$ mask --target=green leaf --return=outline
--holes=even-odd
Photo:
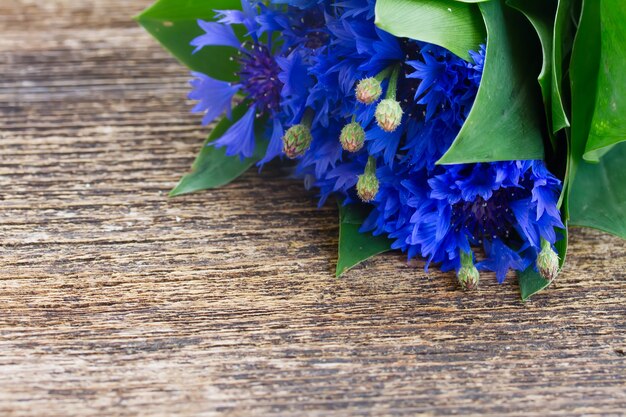
[[[553,31],[553,26],[556,10],[556,2],[549,0],[507,0],[507,4],[523,13],[527,18],[537,33],[542,47],[543,59],[542,69],[538,77],[538,81],[540,86],[543,98],[546,116],[550,121],[552,112],[552,84],[553,80],[552,73],[553,43],[552,45]],[[550,133],[550,139],[554,148],[556,148],[555,137]],[[549,132],[552,133],[552,128]]]
[[[586,162],[583,158],[596,116],[597,95],[606,93],[598,90],[598,80],[605,75],[599,75],[605,70],[601,64],[607,55],[602,55],[601,45],[605,36],[602,15],[606,16],[607,10],[612,10],[613,3],[584,0],[577,32],[573,47],[570,74],[572,96],[571,147],[569,158],[567,184],[569,219],[571,225],[592,227],[611,233],[626,239],[626,170],[624,166],[626,159],[626,143],[615,144],[595,163]],[[603,152],[610,148],[606,147],[597,150]]]
[[[573,5],[573,0],[558,0],[558,4],[553,31],[552,65],[552,82],[551,86],[552,92],[551,108],[552,126],[552,131],[556,132],[571,125],[564,108],[563,97],[563,66],[565,57],[569,56],[572,47],[575,29],[571,16]]]
[[[437,163],[442,164],[454,164],[511,160],[544,159],[543,132],[545,128],[545,118],[541,101],[540,90],[536,83],[536,78],[539,71],[537,59],[538,50],[528,40],[534,37],[533,30],[524,17],[503,5],[503,0],[495,0],[479,4],[486,24],[488,37],[486,55],[482,79],[475,101],[468,117],[451,147]]]
[[[569,159],[568,157],[566,200],[570,224],[594,227],[626,238],[624,216],[626,212],[625,199],[626,187],[624,187],[623,146],[618,145],[594,165],[584,161],[583,157],[591,128],[597,93],[597,80],[600,72],[601,18],[600,2],[593,0],[583,0],[581,13],[572,52],[570,75],[572,102],[572,111]]]
[[[374,236],[370,233],[360,233],[359,229],[366,217],[367,213],[364,207],[356,205],[345,206],[339,203],[340,224],[339,237],[339,253],[336,271],[336,277],[340,276],[351,268],[368,259],[376,255],[390,250],[390,241],[387,237],[381,236]]]
[[[476,5],[452,0],[377,0],[375,9],[376,15],[376,26],[396,36],[414,39],[442,46],[462,58],[468,60],[470,50],[477,50],[480,44],[484,42],[486,35],[483,21]]]
[[[255,163],[262,158],[267,147],[267,141],[261,138],[263,131],[263,120],[256,121],[256,149],[253,157],[242,160],[237,156],[225,156],[225,148],[217,148],[207,145],[218,138],[245,113],[248,106],[244,102],[233,109],[232,120],[224,118],[218,123],[204,143],[202,148],[192,166],[192,172],[182,177],[177,186],[170,192],[170,196],[177,196],[203,190],[216,188],[228,184],[246,171]]]
[[[571,140],[571,145],[568,172],[568,181],[571,187],[577,173],[577,168],[582,159],[589,134],[595,105],[595,99],[597,92],[597,80],[599,71],[600,53],[600,2],[593,0],[583,0],[579,24],[573,47],[569,73],[570,77],[572,101]]]
[[[234,81],[238,66],[236,62],[229,59],[237,52],[234,48],[218,46],[204,48],[196,54],[192,53],[194,48],[189,44],[193,39],[204,33],[198,25],[197,20],[215,21],[215,9],[241,9],[241,4],[239,0],[159,0],[139,15],[135,19],[174,56],[193,71],[198,71],[219,79],[227,81]]]
[[[536,271],[532,265],[524,271],[518,273],[518,282],[520,293],[521,298],[524,302],[530,297],[535,294],[543,290],[550,285],[550,281],[549,281],[544,278]]]
[[[585,150],[584,159],[597,162],[602,155],[608,151],[607,147],[626,140],[626,8],[623,0],[601,0],[600,5],[600,56],[595,105],[590,131]]]
[[[626,170],[625,166],[626,160],[626,141],[615,146],[595,164],[583,161],[579,163],[577,173],[571,184],[569,207],[570,213],[570,221],[572,225],[591,227],[605,231],[626,239]]]
[[[535,270],[534,265],[530,265],[525,271],[518,272],[518,283],[520,291],[520,295],[523,301],[526,301],[528,298],[541,291],[550,285],[550,282],[544,278]],[[556,242],[555,246],[559,256],[559,260],[560,268],[562,268],[566,259],[568,242],[568,233],[566,229],[560,229],[559,232],[563,235],[563,239]]]

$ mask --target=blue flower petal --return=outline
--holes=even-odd
[[[230,26],[214,22],[209,22],[199,19],[198,24],[204,31],[206,33],[192,40],[190,44],[195,47],[193,53],[196,53],[206,46],[229,46],[235,48],[239,48],[241,44],[234,32],[234,30]]]
[[[255,106],[251,106],[241,119],[236,122],[218,139],[210,144],[216,147],[226,147],[226,155],[229,156],[239,155],[242,159],[252,157],[255,150],[255,138],[254,129],[256,110]]]
[[[230,83],[214,79],[204,74],[192,71],[192,75],[197,78],[190,81],[192,90],[187,97],[191,100],[195,100],[199,101],[192,110],[194,112],[200,112],[205,113],[202,124],[207,125],[226,110],[230,114],[232,100],[234,96],[239,90],[239,85],[230,85]]]

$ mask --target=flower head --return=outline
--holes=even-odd
[[[380,81],[373,77],[369,77],[363,79],[359,81],[356,87],[355,94],[356,100],[361,103],[366,104],[371,104],[377,101],[381,97],[382,93],[382,87]]]
[[[538,270],[543,277],[549,281],[553,281],[557,276],[559,272],[559,258],[556,252],[552,248],[550,243],[544,239],[542,239],[541,244],[541,252],[537,255],[536,265]]]
[[[370,202],[374,200],[379,190],[379,181],[376,175],[376,163],[375,158],[369,157],[364,173],[358,177],[357,190],[358,195],[363,202]]]
[[[461,266],[458,271],[457,275],[459,283],[464,290],[472,290],[477,289],[480,277],[479,271],[475,267],[472,254],[461,251],[460,255],[461,259]]]
[[[340,141],[343,149],[349,152],[357,152],[363,147],[365,139],[365,133],[363,128],[358,122],[354,121],[344,126],[341,131],[340,137]]]
[[[270,114],[279,111],[281,92],[283,88],[283,83],[279,76],[280,72],[280,68],[275,58],[267,46],[253,43],[248,46],[250,47],[241,50],[239,60],[241,68],[237,75],[242,87],[243,92],[256,103],[258,109],[261,113]]]
[[[399,103],[394,99],[389,98],[383,100],[377,105],[375,114],[376,120],[380,128],[386,132],[392,132],[396,130],[400,124],[402,119],[403,111]]]
[[[304,124],[296,124],[288,129],[285,133],[283,139],[283,151],[287,157],[293,159],[304,154],[310,146],[312,139],[310,128]]]

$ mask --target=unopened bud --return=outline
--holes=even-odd
[[[387,132],[394,132],[401,123],[403,111],[399,103],[394,99],[389,98],[381,101],[377,106],[375,113],[375,117],[378,124],[381,129]]]
[[[357,122],[351,122],[343,127],[340,137],[340,141],[343,149],[349,152],[356,152],[362,149],[364,142],[365,138],[365,134],[364,130],[361,125]]]
[[[382,87],[380,81],[373,77],[369,77],[359,81],[356,88],[356,93],[355,93],[357,101],[358,101],[364,104],[371,104],[377,101],[381,97],[382,93]]]
[[[378,193],[380,184],[378,179],[376,176],[376,163],[375,158],[370,156],[367,163],[364,174],[359,176],[356,188],[357,188],[357,194],[362,201],[367,203],[373,201]]]
[[[479,272],[475,266],[473,260],[473,256],[471,252],[467,253],[461,252],[461,268],[458,270],[457,275],[458,281],[463,290],[469,291],[477,288],[479,283],[480,276]]]
[[[312,141],[312,136],[309,127],[303,124],[298,124],[289,128],[285,133],[283,137],[283,151],[288,158],[293,159],[304,154],[309,148]]]
[[[542,250],[537,257],[536,263],[539,273],[547,280],[551,282],[556,278],[559,272],[559,258],[556,252],[552,248],[551,244],[549,242],[542,238],[541,243]]]
[[[359,196],[363,202],[370,202],[374,200],[378,192],[379,188],[379,181],[375,175],[367,174],[363,174],[358,177],[357,188],[358,197]]]

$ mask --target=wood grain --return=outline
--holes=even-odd
[[[165,195],[188,168],[206,133],[185,102],[188,74],[129,19],[150,1],[102,0],[1,0],[0,11],[0,416],[257,416],[483,415],[490,416],[626,416],[626,244],[613,236],[587,230],[574,230],[567,267],[555,285],[526,304],[520,303],[514,278],[499,286],[492,275],[484,274],[479,292],[468,294],[458,291],[450,274],[423,273],[423,262],[407,265],[402,255],[393,253],[375,258],[338,281],[332,276],[338,232],[335,207],[315,208],[315,196],[305,192],[298,181],[284,179],[279,167],[249,173],[227,188],[169,200]]]

